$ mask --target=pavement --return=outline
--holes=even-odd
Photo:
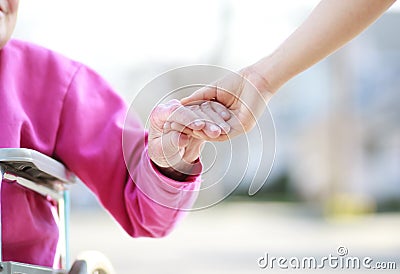
[[[188,273],[193,274],[208,273],[212,274],[293,273],[360,273],[400,273],[400,213],[357,216],[352,218],[329,219],[313,214],[309,207],[303,205],[265,202],[224,202],[216,206],[203,210],[191,212],[176,228],[169,236],[160,239],[138,238],[134,239],[129,237],[108,214],[101,210],[73,210],[71,217],[71,254],[74,259],[79,252],[86,250],[96,250],[105,254],[111,261],[117,274],[156,273],[172,274]],[[344,259],[355,258],[361,262],[367,257],[371,258],[372,267],[384,265],[388,268],[389,263],[394,263],[397,269],[366,269],[361,265],[360,269],[349,269],[343,263]],[[328,260],[324,260],[324,267],[317,269],[307,269],[307,260],[303,268],[293,269],[297,261],[301,263],[312,256],[320,266],[323,257],[332,258],[337,257],[336,262],[342,264],[335,267],[335,259],[331,261],[331,268]],[[277,262],[281,258],[281,267]]]

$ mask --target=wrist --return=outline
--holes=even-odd
[[[254,76],[259,78],[261,83],[255,86],[263,93],[268,93],[275,94],[284,83],[285,82],[279,74],[280,72],[279,67],[279,63],[274,60],[276,59],[275,55],[270,55],[263,58],[249,67],[253,72],[256,75]]]
[[[177,164],[173,167],[169,166],[161,166],[151,160],[151,161],[157,170],[162,174],[167,177],[176,181],[186,181],[189,177],[194,176],[199,176],[201,172],[202,167],[199,158],[192,163],[183,162],[183,161]]]

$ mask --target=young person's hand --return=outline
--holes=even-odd
[[[226,107],[231,113],[231,117],[226,122],[230,125],[231,129],[228,134],[222,134],[218,137],[211,139],[215,141],[223,141],[236,136],[242,133],[247,132],[253,128],[257,120],[265,110],[267,103],[272,96],[267,80],[260,75],[253,67],[248,67],[236,73],[232,72],[216,82],[208,86],[201,88],[188,97],[182,99],[181,104],[190,106],[194,104],[200,105],[202,109],[210,108],[218,102],[222,104],[216,104],[220,107]],[[202,131],[195,130],[195,136],[210,140]]]
[[[231,73],[209,87],[204,87],[181,101],[183,105],[197,104],[201,101],[215,100],[221,103],[231,111],[240,124],[231,124],[232,129],[231,136],[250,130],[255,124],[256,120],[265,109],[270,97],[283,85],[292,78],[326,57],[350,41],[371,24],[396,1],[394,0],[349,0],[345,1],[329,0],[322,0],[306,19],[276,50],[256,63],[241,70],[237,74]],[[223,140],[229,136],[221,135],[218,139]]]

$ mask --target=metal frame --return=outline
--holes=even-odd
[[[0,262],[0,273],[5,274],[66,274],[68,273],[64,270],[56,270],[49,268],[38,266],[20,263],[14,262]]]
[[[66,271],[70,266],[69,251],[69,197],[68,186],[75,183],[78,179],[59,162],[45,155],[33,150],[21,148],[6,148],[0,150],[0,171],[1,175],[0,186],[0,191],[4,179],[16,182],[21,185],[55,201],[57,204],[59,219],[59,236],[62,251],[60,259],[62,270],[56,270],[49,268],[14,262],[2,262],[2,249],[1,220],[0,223],[0,273],[18,273],[43,274],[54,273],[52,274],[67,273]],[[1,198],[0,196],[0,221],[1,219]]]

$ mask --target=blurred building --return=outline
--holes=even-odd
[[[400,39],[393,26],[400,23],[400,13],[387,13],[361,35],[344,48],[311,69],[296,79],[286,88],[284,96],[284,107],[277,97],[274,102],[273,113],[278,113],[275,117],[279,136],[285,135],[285,143],[280,143],[282,147],[288,147],[278,161],[284,162],[290,177],[295,190],[305,199],[325,201],[337,195],[347,195],[350,200],[368,204],[383,205],[391,201],[400,201],[400,110],[397,106],[400,102]]]
[[[377,205],[400,200],[400,174],[399,107],[400,40],[395,26],[400,24],[400,14],[394,9],[382,17],[364,33],[344,48],[287,83],[269,104],[272,113],[266,112],[258,127],[247,136],[237,138],[230,143],[206,147],[203,157],[207,167],[204,186],[212,186],[217,180],[218,186],[200,197],[204,201],[224,196],[237,188],[236,193],[247,193],[251,184],[259,186],[266,182],[259,195],[272,192],[276,184],[286,183],[279,191],[292,194],[302,200],[325,202],[337,196],[343,195],[370,205]],[[100,1],[42,1],[21,1],[21,9],[15,36],[51,48],[92,67],[105,77],[128,102],[132,102],[145,123],[151,108],[168,92],[181,83],[189,81],[196,82],[217,79],[221,74],[207,72],[194,74],[176,73],[157,82],[142,103],[134,102],[143,87],[161,73],[173,68],[196,63],[211,64],[236,69],[251,63],[274,49],[305,17],[318,0],[249,1],[206,1],[186,3],[179,1],[118,1],[111,7]],[[78,188],[74,194],[77,202],[86,206],[93,203],[88,193]],[[252,30],[257,25],[264,35]],[[109,12],[117,6],[121,13]],[[43,12],[45,6],[53,12]]]
[[[204,175],[205,187],[218,183],[218,187],[204,193],[200,197],[201,203],[206,203],[213,199],[227,195],[236,189],[236,193],[247,193],[251,182],[260,185],[265,184],[261,191],[268,193],[273,185],[283,177],[289,177],[289,186],[284,190],[292,192],[302,200],[316,201],[325,204],[332,200],[338,203],[348,203],[352,206],[374,210],[377,206],[400,198],[400,131],[399,124],[400,110],[397,106],[400,102],[399,84],[400,62],[400,40],[393,26],[400,23],[400,13],[387,13],[370,28],[344,48],[291,81],[273,99],[270,105],[273,114],[266,112],[259,124],[261,128],[256,128],[249,134],[233,140],[230,145],[216,144],[214,149],[203,152],[203,161],[214,166]],[[166,79],[152,92],[155,98],[161,98],[166,90],[172,90],[186,82],[204,82],[204,78],[212,81],[224,74],[205,70],[201,73],[177,73]],[[144,101],[135,108],[140,111],[140,106],[146,106],[142,115],[150,112]],[[276,150],[275,164],[270,175],[269,171],[274,162],[275,146]],[[277,136],[275,141],[274,125]]]

